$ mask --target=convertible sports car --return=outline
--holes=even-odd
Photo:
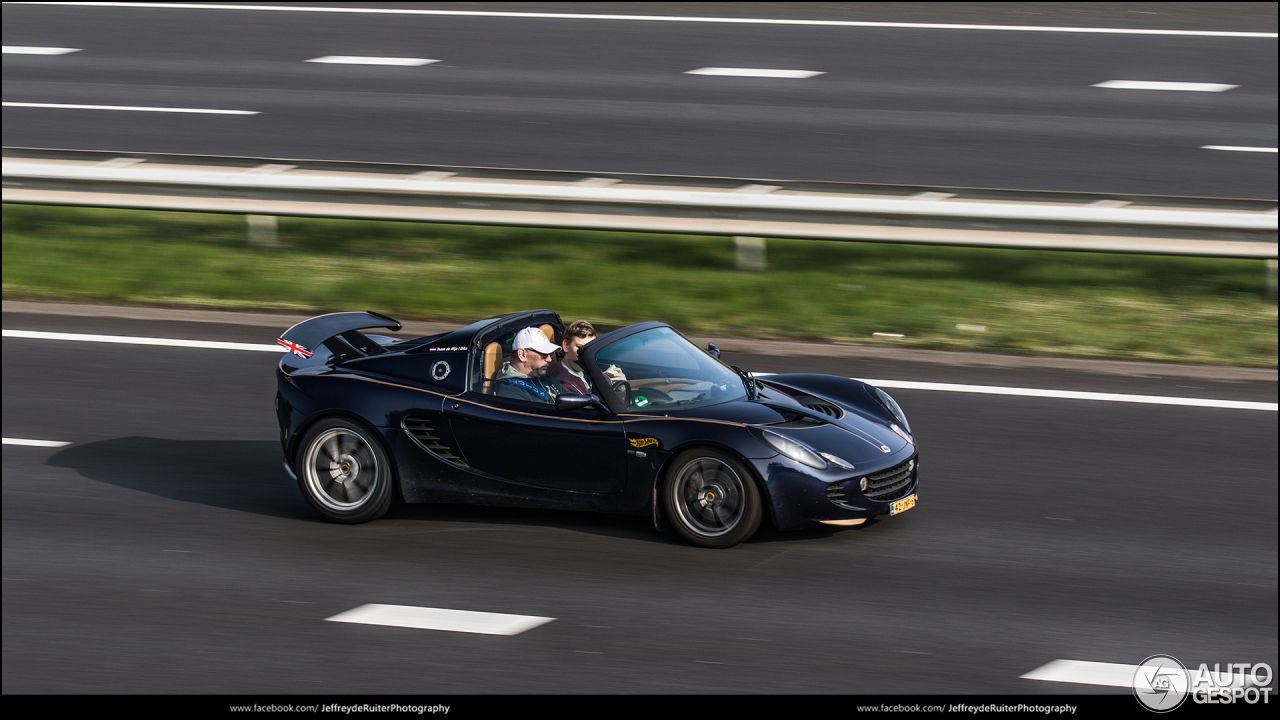
[[[854,526],[874,517],[900,513],[915,506],[919,463],[914,437],[900,407],[882,390],[852,379],[818,374],[780,374],[758,377],[722,363],[714,344],[704,351],[664,322],[644,322],[605,333],[581,349],[578,360],[595,392],[590,395],[566,392],[540,403],[496,395],[504,360],[509,360],[517,332],[535,326],[558,345],[565,327],[556,312],[536,310],[483,320],[449,333],[407,340],[358,332],[368,328],[400,329],[400,322],[372,311],[321,315],[293,326],[277,341],[287,350],[279,365],[276,405],[286,466],[308,502],[323,518],[342,523],[367,522],[385,514],[396,495],[406,501],[556,508],[650,516],[659,531],[669,524],[688,542],[702,547],[727,548],[749,538],[766,518],[781,530],[827,525]]]

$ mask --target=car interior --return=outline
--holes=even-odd
[[[495,387],[493,380],[506,362],[512,358],[512,344],[519,327],[496,338],[485,345],[476,374],[473,378],[472,387],[480,389],[483,394],[490,395],[494,393]],[[550,324],[543,324],[538,327],[551,343],[559,345],[556,328]]]

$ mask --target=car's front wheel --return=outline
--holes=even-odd
[[[665,479],[663,497],[668,517],[676,530],[686,541],[698,546],[712,548],[728,548],[745,540],[756,532],[762,520],[762,506],[760,493],[748,469],[736,458],[722,451],[710,448],[695,448],[679,454],[671,463]]]
[[[317,513],[333,522],[352,524],[371,521],[385,514],[390,507],[393,495],[391,463],[386,453],[372,431],[361,424],[342,418],[330,418],[318,422],[310,428],[300,443],[295,466],[300,487],[306,500]]]

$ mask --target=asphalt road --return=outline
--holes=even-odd
[[[737,548],[716,552],[691,547],[635,518],[460,506],[400,506],[383,520],[351,528],[318,521],[281,468],[272,409],[274,354],[4,338],[3,435],[72,443],[59,449],[3,446],[3,685],[5,693],[123,692],[400,693],[1096,693],[1128,690],[1025,680],[1018,676],[1057,658],[1135,664],[1153,653],[1170,653],[1186,663],[1277,662],[1277,414],[1267,412],[895,390],[922,445],[923,470],[918,508],[856,529],[782,533],[767,529]],[[547,625],[510,637],[333,623],[324,619],[369,602],[553,617]],[[273,328],[4,313],[4,328],[270,342]],[[919,364],[866,368],[848,360],[738,358],[752,370],[814,369],[881,378],[964,381],[966,369]],[[1115,379],[1009,368],[980,381],[1042,388],[1050,381],[1112,391]],[[1168,394],[1177,381],[1223,398],[1227,384],[1135,376],[1126,391]],[[1236,399],[1276,402],[1276,383],[1236,382]]]
[[[1275,154],[1201,149],[1206,146],[1276,147],[1276,39],[1259,38],[492,17],[458,17],[145,8],[47,7],[4,5],[4,45],[79,48],[69,55],[4,55],[4,102],[247,110],[258,115],[219,115],[5,107],[3,145],[435,164],[1257,198],[1276,198]],[[1275,32],[1275,4],[919,4],[799,5],[792,18]],[[1106,89],[1093,86],[1111,79],[1237,85],[1224,92]],[[304,61],[330,55],[425,58],[440,62],[418,67],[317,64]],[[824,73],[807,79],[687,75],[703,67],[806,70]],[[726,4],[713,14],[787,17],[786,7]],[[529,9],[598,13],[599,3],[573,9],[552,2]],[[668,14],[707,12],[679,3]],[[484,10],[498,4],[454,4]]]

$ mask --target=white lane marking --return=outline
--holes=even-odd
[[[1037,389],[993,386],[853,378],[879,387],[1035,397],[1093,400],[1152,404],[1277,411],[1277,403],[1220,400],[1210,399]],[[280,345],[104,335],[13,330],[4,329],[3,337],[176,347],[273,352],[285,352]],[[764,378],[774,373],[752,373]]]
[[[1136,665],[1068,660],[1055,660],[1020,676],[1020,678],[1055,682],[1061,682],[1132,688]]]
[[[1093,85],[1093,87],[1119,89],[1178,91],[1201,92],[1222,92],[1239,87],[1238,85],[1207,83],[1173,82],[1139,81],[1121,80],[1112,80]]]
[[[68,442],[11,438],[3,438],[3,445],[12,445],[38,447],[62,447],[71,444]]]
[[[746,68],[704,67],[699,69],[688,71],[684,74],[715,76],[744,77],[783,78],[802,79],[816,76],[826,73],[818,71],[792,70],[778,69]]]
[[[3,46],[3,54],[51,55],[61,55],[81,51],[81,49],[73,48],[49,47],[19,46]]]
[[[3,337],[32,339],[55,340],[140,345],[210,349],[237,350],[284,353],[284,348],[278,344],[274,345],[245,343],[189,340],[88,334],[49,332],[12,330],[4,329]]]
[[[1125,394],[1033,389],[1007,387],[858,378],[850,378],[878,387],[1017,396],[1088,400],[1186,406],[1277,411],[1277,403],[1271,403]],[[777,373],[752,372],[752,376],[767,377]]]
[[[1226,151],[1249,152],[1277,153],[1277,148],[1241,146],[1206,145],[1200,148],[1205,149]]]
[[[325,619],[326,621],[414,628],[496,635],[516,635],[554,620],[554,618],[396,605],[367,604]]]
[[[1019,677],[1023,679],[1117,687],[1134,688],[1134,675],[1140,666],[1125,664],[1057,659]],[[1229,684],[1225,687],[1244,687],[1252,684],[1247,673],[1233,672]],[[1196,669],[1188,668],[1194,681]],[[1225,670],[1222,676],[1224,680],[1227,676]]]
[[[1277,403],[1254,402],[1178,397],[1054,390],[940,383],[868,379],[859,379],[863,382],[883,388],[915,389],[1000,395],[1120,402],[1234,409],[1277,411]]]
[[[151,107],[139,106],[121,106],[74,104],[37,103],[13,102],[2,102],[3,107],[14,107],[60,109],[74,109],[151,112],[241,115],[255,115],[260,113],[256,111],[185,108]]]
[[[304,61],[312,63],[370,65],[407,66],[421,66],[440,62],[439,60],[431,59],[399,57],[342,56],[325,56]]]
[[[1258,32],[1137,29],[1043,26],[955,24],[781,19],[586,14],[450,10],[428,10],[389,8],[364,8],[177,3],[113,2],[20,2],[10,4],[133,8],[150,8],[334,13],[523,18],[568,19],[778,25],[924,29],[1021,31],[1026,32],[1058,32],[1075,33],[1264,38],[1277,38],[1277,33]]]

